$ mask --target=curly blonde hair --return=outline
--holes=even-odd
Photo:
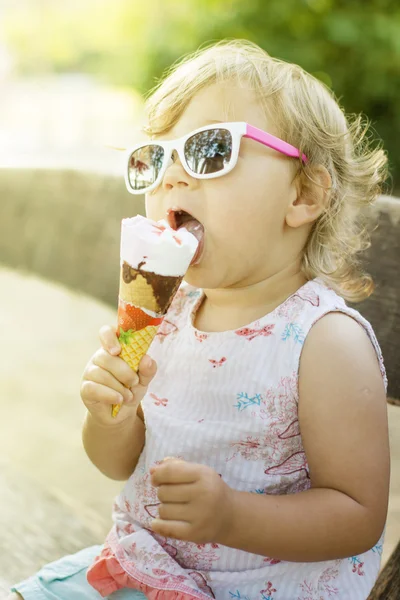
[[[307,279],[319,277],[348,301],[357,302],[369,296],[375,288],[372,279],[360,266],[359,254],[370,246],[369,223],[369,212],[365,209],[371,205],[380,193],[387,176],[387,158],[381,147],[372,148],[369,123],[360,115],[346,116],[330,88],[298,66],[272,57],[257,45],[247,40],[225,39],[205,46],[180,59],[167,69],[158,83],[146,95],[145,111],[146,123],[143,129],[150,136],[164,134],[175,124],[194,95],[201,89],[213,83],[227,82],[249,86],[268,115],[272,113],[281,138],[300,149],[309,159],[305,165],[299,158],[299,171],[312,180],[313,166],[322,165],[329,171],[332,182],[326,209],[314,223],[304,248],[302,269]]]

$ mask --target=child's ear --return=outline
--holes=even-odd
[[[301,172],[295,183],[297,190],[297,196],[288,206],[286,216],[286,222],[289,227],[296,228],[308,223],[315,222],[326,208],[330,197],[331,182],[331,178],[329,173],[325,167],[321,165],[317,165],[312,168],[311,172],[308,176],[303,172]]]

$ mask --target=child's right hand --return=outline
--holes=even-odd
[[[118,356],[121,350],[115,328],[104,326],[99,331],[101,346],[90,359],[84,370],[80,392],[82,400],[94,419],[104,425],[115,425],[136,414],[139,405],[147,391],[147,387],[157,372],[157,364],[146,354],[141,360],[137,375],[123,359]],[[116,417],[112,418],[112,405],[121,403],[123,401],[120,411]]]

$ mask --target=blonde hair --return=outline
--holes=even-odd
[[[368,122],[360,115],[346,116],[331,90],[320,81],[298,66],[272,57],[257,45],[247,40],[230,40],[226,39],[201,48],[179,60],[163,73],[163,77],[146,96],[145,112],[147,123],[143,130],[150,135],[158,135],[166,132],[175,124],[194,95],[204,87],[214,83],[227,82],[250,86],[268,115],[272,113],[281,138],[300,149],[309,159],[305,165],[299,158],[299,170],[312,181],[313,167],[323,165],[329,172],[332,182],[326,209],[314,223],[303,251],[302,269],[307,279],[319,277],[348,301],[357,302],[369,296],[374,288],[372,278],[360,268],[359,254],[370,246],[367,208],[375,201],[387,176],[387,158],[382,148],[371,148]]]

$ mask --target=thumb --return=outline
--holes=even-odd
[[[141,360],[139,364],[138,377],[139,375],[139,385],[147,387],[151,381],[154,377],[157,371],[157,365],[155,361],[151,359],[150,355],[145,355]]]

